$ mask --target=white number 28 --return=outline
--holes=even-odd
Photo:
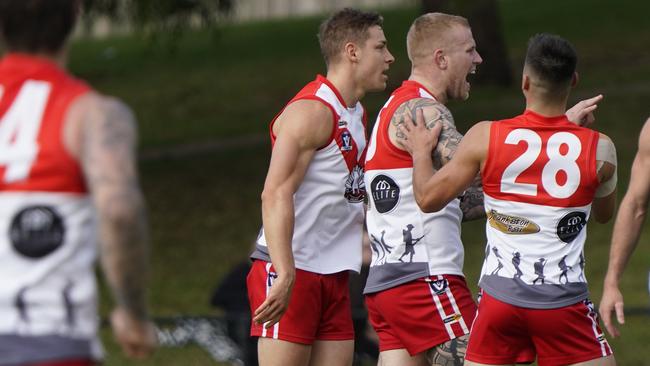
[[[573,134],[568,132],[558,132],[550,136],[547,142],[546,151],[549,160],[543,168],[541,179],[543,187],[550,196],[561,199],[569,197],[578,189],[581,173],[576,161],[580,155],[582,148],[580,140]],[[541,152],[542,140],[539,134],[529,129],[515,129],[509,133],[505,140],[506,144],[516,145],[523,141],[527,142],[527,147],[523,154],[516,158],[503,172],[500,188],[502,192],[533,196],[537,195],[538,188],[537,184],[515,182],[518,176],[535,162]],[[558,184],[556,176],[559,171],[563,171],[567,178],[565,184]],[[559,148],[565,144],[568,148],[565,155],[561,153]]]

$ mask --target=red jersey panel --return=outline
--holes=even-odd
[[[591,203],[598,183],[596,172],[596,148],[599,136],[598,132],[578,126],[567,120],[565,116],[547,118],[527,110],[524,114],[511,119],[494,122],[491,126],[489,152],[482,175],[484,192],[497,199],[559,207],[583,206]]]
[[[68,152],[62,142],[64,115],[75,98],[91,90],[85,83],[70,76],[51,61],[31,56],[19,54],[8,54],[0,63],[0,152],[0,191],[32,191],[86,193],[86,188],[79,163]]]

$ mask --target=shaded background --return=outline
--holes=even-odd
[[[210,8],[206,18],[189,13],[189,17],[156,24],[158,14],[140,13],[144,26],[118,19],[120,10],[107,8],[117,23],[108,22],[103,18],[91,17],[72,44],[69,60],[70,69],[102,92],[123,98],[135,111],[140,123],[141,179],[149,207],[152,236],[153,270],[150,298],[154,316],[201,315],[220,315],[209,303],[213,289],[232,267],[246,259],[261,223],[259,198],[269,159],[268,122],[304,84],[325,71],[315,34],[324,15],[304,17],[292,12],[272,15],[277,19],[237,21]],[[368,95],[364,100],[371,124],[387,96],[409,75],[410,67],[406,54],[405,37],[411,22],[427,6],[467,15],[473,27],[479,51],[486,60],[478,71],[483,84],[473,83],[469,102],[449,104],[461,133],[478,120],[508,118],[523,111],[524,101],[519,89],[520,75],[528,37],[540,31],[556,33],[574,42],[579,54],[580,81],[569,103],[600,93],[606,95],[597,112],[596,128],[614,139],[619,156],[619,199],[625,191],[641,125],[650,114],[650,37],[649,6],[646,1],[550,0],[539,2],[515,0],[475,1],[403,1],[404,7],[376,8],[367,1],[358,1],[367,8],[379,10],[384,16],[389,49],[395,55],[386,92]],[[620,339],[610,340],[620,365],[650,365],[650,318],[645,315],[629,315]],[[648,308],[649,237],[646,229],[622,281],[627,307]],[[160,349],[149,362],[132,363],[122,358],[106,329],[103,333],[108,353],[106,365],[215,365],[206,352],[196,347]],[[585,247],[592,300],[598,304],[607,263],[611,225],[589,225],[589,236]],[[466,249],[465,273],[474,292],[484,252],[484,221],[463,224],[463,238]],[[105,290],[102,299],[102,314],[107,314],[111,303]],[[321,2],[319,10],[330,11],[339,2]],[[297,9],[301,1],[288,2],[287,9]],[[274,2],[268,0],[265,4],[272,9]],[[238,0],[250,7],[250,0]]]

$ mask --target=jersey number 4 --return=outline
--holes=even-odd
[[[567,132],[558,132],[549,137],[546,146],[546,153],[549,159],[542,169],[541,182],[544,189],[550,196],[561,199],[569,197],[578,189],[581,175],[580,168],[576,162],[581,153],[582,147],[580,140],[574,134]],[[529,129],[515,129],[508,134],[505,140],[506,144],[518,145],[522,140],[528,144],[526,150],[509,165],[505,169],[502,176],[500,188],[502,192],[531,196],[537,196],[538,184],[516,182],[517,178],[536,161],[542,150],[542,139],[539,134]],[[562,184],[558,183],[557,174],[561,171],[566,174],[566,181]],[[564,155],[560,149],[562,145],[568,146]]]
[[[5,183],[10,183],[26,179],[36,159],[39,148],[37,140],[45,108],[47,103],[51,88],[49,83],[41,81],[28,80],[23,85],[12,103],[0,120],[0,167],[6,167],[2,178]],[[0,84],[0,98],[3,98],[3,88]]]

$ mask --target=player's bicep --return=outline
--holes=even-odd
[[[129,202],[134,199],[140,200],[140,194],[138,186],[135,156],[135,151],[137,136],[135,119],[130,109],[119,101],[97,97],[89,101],[88,112],[84,114],[83,129],[81,145],[81,162],[88,186],[96,201],[101,207],[117,200]]]
[[[308,148],[302,145],[297,139],[292,136],[286,135],[281,135],[277,137],[274,145],[268,172],[264,187],[265,192],[273,191],[284,188],[288,190],[287,194],[294,194],[304,177],[307,169],[316,150],[315,148]]]
[[[650,199],[650,123],[646,123],[641,133],[639,141],[638,151],[632,165],[630,181],[627,194],[631,195],[638,205],[648,206],[647,205]]]
[[[276,122],[279,127],[272,152],[270,165],[266,180],[264,189],[266,193],[281,189],[287,194],[294,194],[303,179],[314,155],[319,148],[326,144],[331,135],[333,127],[332,113],[321,103],[313,101],[298,101],[289,106]]]

